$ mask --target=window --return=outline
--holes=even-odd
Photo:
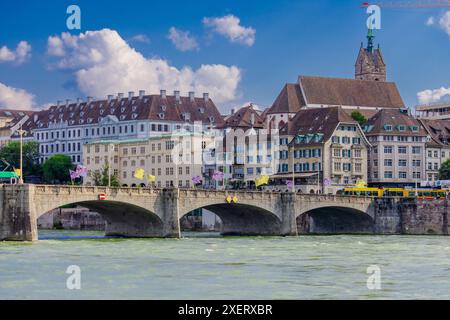
[[[421,165],[421,160],[413,160],[412,163],[413,167],[420,167]]]
[[[399,179],[406,179],[407,177],[407,173],[402,171],[400,171],[399,174]]]
[[[403,159],[400,159],[398,162],[399,167],[406,167],[407,165],[407,160]]]
[[[391,167],[392,167],[393,162],[392,159],[384,159],[384,166]]]
[[[407,147],[405,146],[399,146],[398,149],[398,153],[401,154],[406,154],[407,152]]]
[[[421,147],[415,146],[413,146],[412,149],[412,153],[415,154],[421,154]]]
[[[421,173],[419,172],[413,172],[413,179],[421,179]]]
[[[384,174],[384,178],[387,179],[392,179],[393,175],[392,171],[385,171]]]
[[[393,152],[392,148],[393,150],[393,147],[391,146],[385,146],[384,149],[384,153],[387,154],[392,154]]]

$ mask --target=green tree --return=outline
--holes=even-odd
[[[58,154],[49,158],[43,165],[43,175],[45,183],[58,184],[63,184],[67,183],[71,181],[70,174],[69,170],[74,170],[74,165],[72,162],[71,158],[65,155]]]
[[[361,125],[361,126],[367,123],[367,119],[358,111],[355,111],[351,113],[351,117]]]
[[[95,186],[108,186],[109,182],[108,176],[109,172],[109,164],[105,164],[102,168],[100,172],[91,172],[90,175],[91,179],[92,179]],[[111,187],[118,187],[120,186],[120,182],[117,176],[113,174],[112,173],[110,177],[111,183]]]
[[[23,167],[24,171],[23,173],[24,177],[32,175],[42,176],[42,168],[39,162],[40,155],[39,152],[39,143],[34,141],[23,143]],[[16,141],[11,141],[5,146],[0,150],[0,170],[4,170],[11,171],[15,168],[16,169],[20,169],[20,142]],[[7,169],[8,163],[11,167]]]
[[[450,180],[450,159],[449,157],[441,166],[439,172],[439,176],[440,180]]]

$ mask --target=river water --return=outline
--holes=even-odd
[[[424,298],[437,299],[450,299],[450,238],[435,236],[346,236],[256,237],[224,237],[214,234],[185,234],[183,239],[114,239],[102,237],[102,233],[92,232],[40,231],[40,241],[33,243],[0,243],[0,299],[420,299]],[[79,266],[81,271],[81,290],[70,290],[66,288],[67,268],[72,265]],[[380,270],[381,290],[369,290],[367,286],[367,268],[375,264]]]

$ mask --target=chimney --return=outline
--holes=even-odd
[[[38,119],[38,114],[35,113],[34,116],[34,123],[36,123]]]
[[[195,92],[191,92],[193,91],[189,92],[190,103],[191,101],[192,103],[195,102]]]
[[[89,96],[87,98],[87,102],[90,103],[93,101],[93,97]]]
[[[132,91],[130,91],[128,95],[129,100],[131,100],[134,96],[134,92]]]
[[[209,102],[209,93],[204,93],[203,96],[205,103]]]
[[[118,93],[118,97],[117,95],[118,99],[118,100],[122,100],[124,97],[124,93]]]
[[[140,90],[139,93],[139,98],[142,99],[145,95],[145,90]]]
[[[231,114],[232,116],[235,112],[235,109],[233,107],[231,110]]]
[[[160,90],[160,96],[162,99],[166,99],[166,90]]]
[[[111,102],[114,96],[112,95],[108,95],[107,98],[108,103]]]
[[[70,99],[66,99],[66,106],[70,106],[69,105],[71,101]]]
[[[174,95],[177,103],[180,103],[181,101],[180,95],[180,91],[174,91]]]
[[[251,125],[254,126],[255,122],[255,115],[253,112],[251,115]]]

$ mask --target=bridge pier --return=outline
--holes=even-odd
[[[168,189],[163,191],[162,202],[161,206],[162,210],[163,224],[163,229],[162,236],[166,238],[181,238],[181,232],[179,212],[179,189]]]
[[[296,216],[296,206],[295,193],[282,193],[281,196],[280,207],[279,209],[282,214],[281,225],[281,236],[297,236],[298,234]]]
[[[32,204],[33,186],[27,185],[17,185],[9,186],[3,185],[0,194],[0,241],[4,240],[11,241],[36,241],[38,236],[37,227],[37,219]]]

